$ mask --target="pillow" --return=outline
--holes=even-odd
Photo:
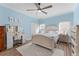
[[[52,31],[57,31],[59,29],[55,26],[47,26],[46,29],[47,32]]]
[[[48,31],[49,35],[57,35],[58,33],[58,31]]]

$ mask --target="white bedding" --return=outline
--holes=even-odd
[[[41,35],[51,38],[52,39],[53,37],[56,43],[58,39],[58,32],[49,32],[47,33],[39,33],[37,34]]]

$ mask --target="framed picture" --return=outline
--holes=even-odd
[[[14,24],[14,18],[10,16],[11,17],[8,17],[9,24],[12,25]]]

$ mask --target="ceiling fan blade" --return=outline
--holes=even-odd
[[[25,11],[36,11],[38,9],[28,9]]]
[[[40,4],[39,3],[35,3],[35,4],[39,11],[41,9],[40,6]]]
[[[47,14],[47,12],[41,10],[39,10],[45,14]]]
[[[44,10],[43,9],[51,8],[52,6],[53,5],[48,5],[50,6],[47,6],[43,8],[40,9]]]

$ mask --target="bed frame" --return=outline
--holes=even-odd
[[[54,40],[48,37],[42,35],[36,34],[37,35],[33,35],[32,38],[32,43],[35,44],[42,46],[49,49],[53,49],[55,47],[55,43]]]

